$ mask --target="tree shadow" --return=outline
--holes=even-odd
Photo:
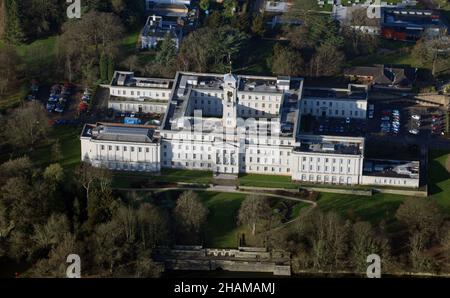
[[[429,181],[428,186],[428,191],[430,195],[434,195],[442,192],[446,189],[442,189],[438,184],[450,179],[450,174],[444,166],[440,163],[439,158],[446,154],[448,157],[448,151],[440,150],[430,151],[429,159],[428,180]],[[444,163],[446,162],[444,159]]]

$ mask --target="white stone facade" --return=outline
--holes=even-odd
[[[231,174],[248,173],[290,176],[294,180],[309,183],[339,184],[344,185],[367,184],[418,187],[419,177],[400,177],[389,178],[363,175],[364,153],[364,137],[321,135],[307,135],[301,132],[300,126],[302,114],[311,114],[310,108],[326,112],[325,116],[359,118],[366,118],[367,89],[352,85],[347,89],[322,89],[305,92],[302,78],[241,76],[199,73],[178,72],[174,80],[170,80],[171,92],[164,91],[169,97],[165,106],[166,113],[159,130],[139,125],[102,124],[105,129],[100,129],[98,125],[85,128],[81,137],[82,147],[82,159],[97,165],[103,164],[112,169],[157,172],[162,168],[192,169]],[[88,128],[101,132],[96,135],[87,133]],[[139,100],[135,100],[121,104],[139,104]],[[127,84],[120,84],[112,90],[118,90]],[[121,130],[115,126],[129,127]]]

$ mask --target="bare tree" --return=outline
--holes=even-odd
[[[440,208],[435,201],[430,199],[413,197],[406,199],[396,212],[397,219],[407,227],[411,235],[415,234],[416,232],[422,234],[425,244],[430,240],[432,236],[436,235],[443,221],[443,217]]]
[[[420,65],[424,67],[430,67],[433,77],[439,72],[448,70],[450,67],[450,38],[444,34],[439,34],[441,35],[431,38],[423,38],[417,42],[412,52],[414,58],[416,58]]]
[[[179,225],[183,229],[197,233],[199,232],[202,226],[206,221],[208,213],[208,209],[203,205],[198,196],[195,192],[190,190],[181,194],[176,203],[174,214]]]
[[[243,224],[248,225],[251,229],[252,235],[256,235],[256,226],[264,221],[269,220],[272,214],[272,211],[269,205],[267,198],[259,196],[253,195],[249,195],[243,202],[239,210],[238,219],[238,224]]]
[[[167,219],[163,213],[156,207],[149,203],[145,203],[140,205],[139,209],[137,211],[138,227],[140,231],[140,237],[144,249],[148,248],[167,241],[168,235]]]
[[[86,197],[89,201],[89,196],[92,189],[93,183],[98,183],[101,193],[105,194],[105,193],[109,191],[112,179],[111,173],[108,169],[100,167],[94,167],[87,163],[81,163],[81,165],[77,168],[76,173],[78,180],[86,191]]]
[[[22,107],[14,110],[6,122],[6,126],[4,132],[5,137],[10,144],[19,148],[28,148],[32,150],[38,141],[46,138],[50,127],[48,117],[40,104],[36,102],[31,102]]]

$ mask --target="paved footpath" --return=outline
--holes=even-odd
[[[317,203],[311,200],[303,199],[292,196],[275,194],[258,192],[254,191],[244,191],[238,190],[233,187],[215,186],[207,188],[183,187],[177,187],[155,188],[114,188],[114,190],[125,191],[134,191],[138,192],[143,191],[153,191],[160,192],[174,190],[189,190],[198,191],[221,192],[233,193],[246,194],[251,194],[268,197],[272,197],[276,198],[289,200],[293,201],[302,202],[309,204],[313,208],[317,207]]]

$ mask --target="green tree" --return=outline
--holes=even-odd
[[[205,21],[205,26],[209,28],[219,28],[226,25],[224,24],[226,24],[224,19],[222,15],[219,11],[215,10],[213,12],[208,15]]]
[[[219,28],[201,28],[191,33],[183,42],[178,57],[178,63],[182,69],[187,70],[201,72],[209,71],[214,72],[223,72],[227,70],[229,66],[228,58],[230,55],[232,59],[238,56],[247,37],[244,33],[240,32],[234,28],[227,26]]]
[[[175,42],[172,39],[172,35],[168,33],[160,44],[157,53],[155,57],[155,62],[161,65],[163,65],[167,66],[173,64],[175,57],[176,59],[177,50]]]
[[[229,18],[230,18],[236,13],[237,7],[237,0],[225,0],[223,1],[224,11],[224,15]]]
[[[258,14],[253,20],[251,30],[254,35],[259,37],[263,37],[265,33],[265,30],[264,17],[262,14]]]
[[[60,164],[56,163],[57,164],[52,164],[48,166],[45,170],[43,174],[45,180],[54,186],[63,182],[64,180],[64,171]]]
[[[210,0],[200,0],[200,1],[199,5],[201,9],[205,11],[209,9],[210,5]]]

